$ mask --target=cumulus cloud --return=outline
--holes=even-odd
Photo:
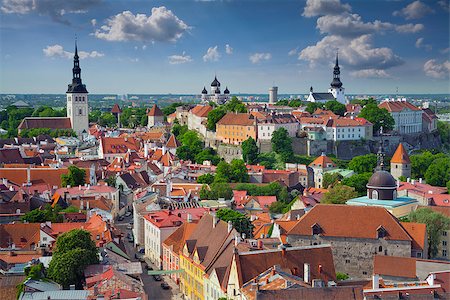
[[[424,71],[427,76],[438,79],[444,79],[449,78],[450,68],[450,61],[448,60],[441,63],[440,63],[435,59],[431,59],[424,63]]]
[[[249,56],[249,60],[254,64],[257,64],[261,62],[261,61],[265,61],[270,60],[272,56],[271,53],[255,53]]]
[[[428,44],[426,44],[424,43],[424,39],[423,37],[416,39],[415,47],[418,48],[423,48],[427,50],[428,51],[430,51],[432,48],[432,46]]]
[[[402,25],[397,25],[395,29],[397,32],[402,33],[416,33],[421,31],[424,29],[424,25],[422,24],[413,24],[410,23]]]
[[[63,46],[56,44],[54,45],[50,45],[43,49],[43,52],[45,56],[50,57],[60,57],[65,58],[72,59],[75,53],[64,50]],[[97,51],[85,52],[87,51],[78,51],[78,56],[79,54],[80,59],[91,58],[96,58],[103,57],[104,55],[105,54]]]
[[[134,15],[131,11],[125,11],[109,18],[101,28],[95,31],[94,35],[98,38],[110,41],[144,41],[175,42],[190,28],[187,24],[176,16],[172,11],[163,6],[152,8],[151,13],[148,17],[146,14],[138,14]]]
[[[294,48],[296,49],[291,49],[288,53],[289,56],[297,55],[298,53],[298,48]]]
[[[304,9],[303,16],[307,17],[311,17],[325,15],[336,15],[345,12],[351,11],[350,5],[346,4],[341,4],[339,0],[307,0],[306,5]]]
[[[218,46],[217,45],[213,47],[209,47],[206,53],[203,57],[203,61],[205,62],[214,61],[218,61],[220,57],[220,54],[218,50]]]
[[[193,59],[183,51],[184,52],[180,55],[172,55],[168,57],[169,63],[170,64],[174,64],[172,65],[178,64],[182,64],[187,63],[192,61]]]
[[[97,20],[95,19],[91,19],[91,24],[94,28],[97,24]]]
[[[231,55],[233,52],[233,48],[228,44],[225,45],[225,50],[226,54]]]
[[[449,4],[448,0],[442,0],[438,1],[438,3],[444,10],[448,12],[449,10],[450,12],[450,7],[449,9],[450,4]]]
[[[354,71],[350,73],[351,76],[359,78],[389,78],[390,76],[385,70],[373,69],[363,69],[365,70]]]
[[[68,24],[70,23],[62,18],[65,14],[84,13],[88,11],[88,9],[98,4],[101,0],[72,0],[68,1],[42,0],[3,0],[0,10],[4,13],[11,14],[11,13],[22,14],[37,13],[41,15],[48,15],[54,20],[61,23]]]
[[[404,8],[399,11],[394,11],[393,15],[396,16],[402,16],[406,18],[404,19],[419,19],[430,13],[434,12],[434,10],[427,5],[418,0],[411,3]]]

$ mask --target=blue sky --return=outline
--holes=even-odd
[[[342,80],[347,93],[394,93],[397,87],[400,93],[449,93],[449,9],[447,0],[393,1],[389,0],[360,1],[330,0],[286,1],[282,0],[222,1],[122,1],[88,0],[56,1],[48,0],[0,0],[0,93],[64,93],[71,78],[72,59],[75,35],[78,40],[83,80],[90,93],[200,93],[204,85],[208,86],[216,73],[223,86],[228,86],[232,93],[265,93],[272,84],[279,86],[279,93],[307,93],[312,85],[316,91],[326,91],[331,81],[335,52],[339,49]]]

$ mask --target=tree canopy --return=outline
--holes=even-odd
[[[425,151],[419,154],[415,154],[410,156],[411,164],[411,177],[417,179],[424,178],[428,181],[426,178],[426,174],[429,168],[431,167],[430,171],[428,172],[428,176],[431,182],[439,182],[439,186],[445,186],[447,181],[443,180],[439,180],[436,176],[441,176],[438,174],[443,174],[442,178],[447,178],[445,171],[435,164],[433,164],[434,161],[440,159],[449,159],[450,156],[443,153],[432,154],[430,151]],[[447,160],[440,161],[443,165],[443,166],[447,165]]]
[[[222,208],[224,209],[219,209],[216,213],[217,218],[218,218],[223,221],[227,222],[231,221],[233,225],[233,226],[236,230],[237,231],[242,234],[243,233],[245,234],[246,238],[251,238],[253,235],[253,225],[248,217],[236,211],[226,208]]]
[[[412,222],[424,223],[426,226],[428,238],[428,252],[430,259],[436,256],[438,252],[438,246],[441,242],[442,234],[444,230],[448,230],[450,225],[450,218],[440,213],[436,212],[429,208],[421,208],[411,212],[408,216],[408,219]]]
[[[331,100],[333,101],[327,101],[325,104],[325,109],[328,110],[332,111],[333,113],[337,115],[344,116],[345,112],[346,112],[346,108],[345,104],[343,104],[335,100]]]
[[[356,172],[356,173],[360,173],[373,172],[377,165],[377,156],[374,154],[365,154],[367,155],[356,156],[352,158],[348,165],[348,168]]]
[[[321,203],[328,204],[345,204],[347,200],[354,198],[356,198],[358,195],[354,188],[352,187],[347,186],[345,185],[339,184],[330,188],[328,193],[325,193],[321,201]]]
[[[342,184],[348,186],[353,187],[358,194],[358,196],[362,196],[366,194],[367,190],[366,186],[368,182],[368,181],[373,174],[368,172],[366,173],[355,174],[342,180]]]
[[[59,223],[63,222],[63,216],[58,213],[62,210],[61,209],[57,204],[55,208],[54,208],[49,204],[47,204],[44,209],[40,209],[38,208],[30,211],[26,213],[25,214],[21,219],[24,221],[31,223],[43,223],[49,221],[53,223]]]
[[[324,173],[323,178],[323,188],[327,189],[329,186],[333,186],[339,182],[343,177],[340,173],[336,172],[332,173],[326,172],[328,173]]]
[[[259,149],[258,148],[255,140],[251,137],[248,138],[248,139],[243,142],[241,146],[242,150],[243,160],[249,164],[254,164],[257,162]]]
[[[61,184],[64,188],[65,187],[69,185],[73,187],[75,186],[84,185],[85,183],[86,171],[77,167],[73,165],[72,165],[68,167],[68,174],[62,174],[61,177]]]
[[[212,110],[208,113],[207,122],[207,126],[206,126],[208,130],[215,131],[216,129],[216,123],[228,112],[234,112],[243,113],[247,112],[246,106],[235,96],[233,96],[232,99],[223,105],[217,107]]]
[[[425,173],[425,179],[427,183],[436,186],[440,186],[445,187],[450,180],[450,156],[446,156],[448,157],[443,157],[436,159],[430,164]]]
[[[289,160],[293,155],[292,140],[287,131],[285,128],[281,127],[273,132],[271,140],[272,148],[274,152],[280,154],[285,162]]]
[[[389,131],[394,128],[395,122],[393,118],[388,111],[384,108],[379,108],[376,103],[370,103],[363,107],[359,116],[360,117],[364,118],[373,124],[373,129],[374,133],[379,131],[382,125],[384,131]]]
[[[79,289],[81,289],[84,279],[84,269],[89,265],[98,263],[99,261],[97,248],[88,231],[78,229],[74,229],[59,236],[56,241],[56,247],[53,253],[53,256],[48,269],[48,277],[60,284],[65,288],[68,288],[72,283]]]

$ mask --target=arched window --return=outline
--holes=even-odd
[[[374,190],[372,192],[372,199],[378,200],[378,191]]]
[[[379,246],[378,251],[378,252],[382,252],[383,251],[382,246]]]

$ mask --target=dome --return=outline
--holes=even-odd
[[[202,94],[207,94],[207,91],[205,87],[204,87],[202,91]]]
[[[378,171],[374,173],[371,177],[368,182],[367,187],[376,188],[397,188],[396,181],[392,175],[388,172],[383,170],[384,171]]]
[[[224,94],[229,94],[230,92],[226,86],[226,89],[224,90]]]
[[[220,90],[218,89],[216,89],[215,92],[215,94],[220,94]]]
[[[215,75],[214,81],[211,83],[212,88],[213,87],[220,87],[220,83],[217,79]]]

